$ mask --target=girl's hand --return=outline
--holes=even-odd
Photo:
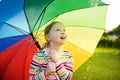
[[[51,73],[56,71],[55,63],[53,62],[48,62],[48,64],[46,70],[46,74],[49,75]]]
[[[57,51],[53,49],[54,50],[49,51],[49,55],[52,61],[56,63],[59,59],[59,53],[57,53]]]

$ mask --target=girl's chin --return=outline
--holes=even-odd
[[[59,40],[55,42],[57,44],[62,45],[66,43],[66,40]]]
[[[62,45],[66,43],[66,41],[61,41],[60,44]]]

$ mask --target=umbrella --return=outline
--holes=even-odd
[[[82,65],[89,57],[93,55],[94,50],[100,38],[104,31],[105,26],[105,22],[107,5],[101,1],[99,0],[18,0],[20,1],[12,0],[1,0],[0,3],[0,55],[0,79],[6,80],[10,79],[17,80],[26,80],[28,79],[29,65],[34,53],[38,51],[45,41],[44,39],[43,32],[45,26],[54,21],[58,21],[62,22],[66,25],[67,25],[66,29],[69,37],[68,38],[67,42],[63,47],[63,49],[68,50],[73,54],[74,62],[75,66],[74,71]]]

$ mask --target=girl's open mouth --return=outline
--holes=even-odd
[[[66,39],[66,36],[61,36],[60,39]]]

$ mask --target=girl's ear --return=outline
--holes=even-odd
[[[48,33],[45,37],[47,41],[50,41],[49,35]]]

